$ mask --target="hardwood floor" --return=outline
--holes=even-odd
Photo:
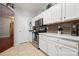
[[[36,48],[30,43],[25,43],[18,45],[7,50],[1,53],[0,52],[0,56],[47,56],[45,54]]]
[[[8,37],[2,37],[4,38],[0,38],[0,53],[11,47],[10,40],[10,38]]]

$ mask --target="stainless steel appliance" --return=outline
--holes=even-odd
[[[34,26],[33,29],[34,29],[32,33],[32,39],[33,37],[32,42],[32,44],[37,48],[39,48],[39,33],[42,33],[47,32],[47,26]]]
[[[35,26],[43,26],[43,18],[41,18],[36,21],[35,22]]]
[[[79,36],[79,24],[74,24],[72,27],[71,35],[75,36]]]
[[[36,21],[35,22],[35,26],[33,26],[32,39],[33,37],[32,42],[32,44],[37,48],[39,48],[39,33],[42,33],[47,32],[47,26],[45,25],[43,25],[43,18],[40,19]]]

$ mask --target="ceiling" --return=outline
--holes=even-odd
[[[43,11],[44,11],[48,3],[14,3],[14,8],[16,5],[19,9],[20,8],[25,11],[30,13],[31,14],[35,13],[34,14],[33,17],[37,15]],[[9,15],[10,16],[13,14],[12,11],[5,6],[4,7],[1,3],[0,6],[0,17],[3,16],[5,17]]]
[[[45,5],[46,7],[48,3],[15,3],[14,5],[27,11],[28,12],[39,14],[41,12],[45,9]]]

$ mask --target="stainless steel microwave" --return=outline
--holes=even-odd
[[[35,26],[42,26],[43,24],[43,18],[41,18],[36,21],[35,22]]]

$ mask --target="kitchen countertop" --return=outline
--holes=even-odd
[[[54,33],[38,33],[40,34],[49,36],[54,37],[55,37],[68,40],[79,42],[79,36],[74,36],[66,34],[62,34]]]

